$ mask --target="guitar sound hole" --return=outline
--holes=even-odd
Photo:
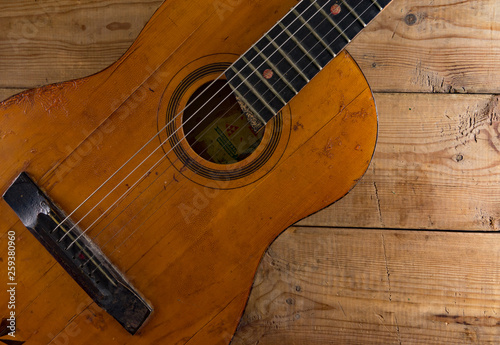
[[[183,128],[188,144],[199,156],[208,161],[219,164],[231,164],[241,161],[249,156],[258,146],[262,139],[265,128],[256,133],[249,124],[229,86],[224,79],[211,84],[205,84],[194,92],[187,104],[190,104],[183,113]]]

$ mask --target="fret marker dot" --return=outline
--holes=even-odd
[[[341,11],[341,6],[337,4],[336,4],[332,6],[330,10],[333,15],[338,15]]]
[[[263,77],[266,79],[270,79],[272,78],[274,73],[273,72],[271,69],[265,69],[263,73]]]

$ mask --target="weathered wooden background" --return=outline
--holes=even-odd
[[[269,249],[263,259],[247,309],[233,344],[500,344],[500,218],[500,88],[500,2],[495,0],[394,0],[389,8],[352,43],[348,49],[360,65],[375,92],[379,113],[379,142],[372,164],[366,175],[349,195],[334,205],[302,221],[284,233]],[[161,1],[155,0],[2,0],[0,4],[0,100],[25,89],[92,74],[108,66],[124,53]],[[220,1],[230,7],[236,1]]]

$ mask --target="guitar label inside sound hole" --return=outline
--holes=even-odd
[[[187,103],[189,106],[184,110],[182,122],[186,139],[190,146],[199,156],[208,161],[219,164],[231,164],[241,161],[249,156],[258,147],[261,142],[265,129],[256,132],[248,122],[231,89],[225,80],[220,80],[213,83],[206,83],[194,92]]]

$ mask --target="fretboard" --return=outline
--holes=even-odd
[[[281,20],[231,66],[226,72],[226,77],[237,97],[264,124],[274,117],[298,92],[338,54],[343,50],[348,43],[389,4],[391,0],[302,0]]]

